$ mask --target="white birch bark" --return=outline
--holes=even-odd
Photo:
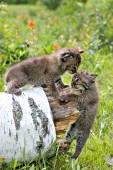
[[[19,96],[14,95],[2,92],[0,94],[0,158],[5,157],[7,162],[11,161],[12,158],[18,158],[20,162],[25,160],[25,156],[27,161],[31,160],[37,156],[39,156],[38,155],[41,149],[42,155],[44,155],[56,139],[56,134],[50,107],[46,96],[42,88],[38,87],[39,88],[35,88],[27,90],[23,90],[22,94]]]

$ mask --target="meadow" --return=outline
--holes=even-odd
[[[55,156],[49,159],[39,160],[38,158],[35,162],[23,164],[19,163],[16,159],[11,161],[9,165],[4,165],[4,160],[0,159],[0,169],[7,170],[15,169],[24,170],[72,170],[113,170],[113,162],[109,165],[109,159],[113,157],[113,13],[112,6],[113,0],[93,0],[89,0],[85,3],[71,1],[60,5],[59,9],[53,10],[49,10],[39,2],[35,6],[31,5],[8,5],[1,3],[0,6],[0,92],[4,91],[4,74],[9,67],[15,63],[30,57],[46,54],[49,54],[60,48],[69,47],[81,47],[85,51],[82,57],[82,63],[79,70],[84,69],[89,71],[89,72],[98,74],[97,80],[100,93],[100,104],[97,117],[90,136],[80,156],[76,161],[71,159],[70,158],[71,153],[74,152],[75,143],[73,143],[68,153],[66,154],[56,152]],[[63,77],[64,82],[70,85],[71,77],[67,72]]]

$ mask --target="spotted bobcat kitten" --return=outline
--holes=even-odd
[[[72,158],[77,159],[77,158],[81,152],[89,136],[90,132],[91,129],[95,119],[98,108],[99,102],[99,94],[96,82],[95,81],[95,80],[97,76],[96,74],[91,74],[86,71],[80,71],[77,73],[75,73],[72,79],[71,88],[72,86],[73,90],[81,90],[81,95],[79,96],[75,96],[77,95],[70,94],[66,96],[67,102],[70,101],[74,100],[76,106],[80,112],[80,116],[78,120],[74,123],[71,126],[69,130],[66,135],[66,140],[69,145],[71,144],[74,139],[76,139],[77,144],[76,145],[75,153],[72,156]]]
[[[60,82],[61,84],[61,79],[58,77],[62,75],[67,71],[68,71],[71,73],[75,73],[77,70],[81,62],[81,53],[83,53],[83,51],[81,50],[77,50],[73,48],[64,48],[66,49],[61,49],[54,53],[50,55],[46,55],[44,56],[27,59],[21,62],[16,64],[10,68],[9,69],[5,76],[6,87],[6,91],[9,93],[14,94],[21,94],[21,92],[20,88],[28,84],[33,85],[40,86],[46,84],[50,90],[51,94],[55,97],[59,98],[59,95],[57,91],[55,86],[55,82],[56,80]]]

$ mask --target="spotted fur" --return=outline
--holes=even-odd
[[[28,84],[32,85],[41,86],[45,84],[47,85],[50,90],[52,95],[56,97],[59,97],[59,95],[57,91],[55,86],[55,82],[58,78],[58,77],[62,75],[67,71],[74,73],[76,72],[81,62],[81,53],[83,53],[83,51],[80,51],[73,48],[67,48],[65,49],[61,49],[50,55],[43,56],[39,57],[36,57],[28,59],[16,64],[10,68],[9,69],[7,73],[5,74],[6,90],[9,93],[16,94],[20,94],[21,92],[20,88]],[[60,78],[59,79],[61,82]],[[74,64],[74,68],[73,66]]]
[[[96,82],[95,83],[96,74],[91,74],[86,71],[79,71],[79,72],[74,74],[72,81],[71,86],[73,89],[73,90],[77,90],[77,89],[81,90],[81,95],[79,96],[73,95],[75,94],[70,94],[66,96],[68,102],[73,100],[74,101],[76,106],[80,112],[80,116],[78,120],[74,123],[71,126],[69,130],[66,135],[66,139],[68,146],[69,147],[72,142],[76,139],[76,147],[75,152],[72,156],[72,158],[77,159],[83,148],[90,134],[90,131],[94,122],[98,108],[99,102],[99,94]]]

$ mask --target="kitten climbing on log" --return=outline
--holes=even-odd
[[[28,84],[32,85],[41,86],[45,85],[46,84],[50,91],[52,95],[53,96],[59,99],[60,99],[60,97],[55,85],[55,81],[59,82],[61,85],[62,87],[62,83],[60,78],[58,77],[62,75],[67,71],[68,71],[73,74],[74,73],[76,72],[81,62],[81,54],[85,51],[72,48],[64,48],[66,49],[61,49],[50,55],[46,55],[41,57],[38,57],[27,59],[21,62],[16,64],[9,69],[5,76],[6,87],[6,91],[9,93],[14,94],[21,94],[21,92],[20,88]]]
[[[68,102],[70,101],[74,101],[75,103],[76,108],[80,111],[80,116],[76,122],[71,125],[69,130],[66,135],[66,142],[68,147],[66,148],[69,148],[70,144],[76,139],[77,144],[76,145],[75,153],[72,156],[72,158],[77,159],[77,158],[81,152],[90,134],[90,131],[94,122],[97,113],[99,102],[99,94],[97,85],[95,81],[95,80],[97,76],[96,74],[91,74],[86,71],[80,71],[77,73],[75,73],[72,79],[71,86],[73,90],[81,90],[81,95],[69,94],[61,97],[65,98],[64,100]]]

